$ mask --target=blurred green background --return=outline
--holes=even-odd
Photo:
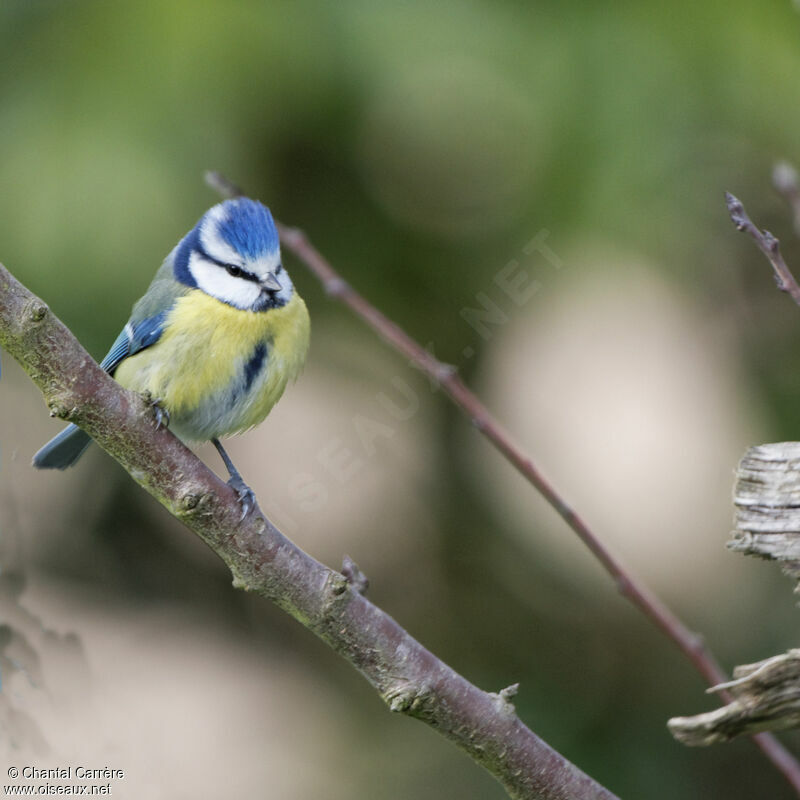
[[[722,192],[739,194],[755,220],[782,237],[788,262],[800,265],[788,212],[769,186],[775,160],[800,161],[800,16],[789,0],[610,4],[539,2],[337,2],[2,0],[0,4],[0,260],[51,307],[100,359],[161,261],[216,197],[201,181],[204,169],[219,169],[270,206],[280,221],[302,227],[349,281],[462,374],[616,553],[704,635],[727,669],[795,647],[797,611],[789,583],[774,567],[727,553],[733,468],[748,444],[798,437],[800,314],[776,289],[765,261],[726,219]],[[501,798],[501,786],[444,740],[413,720],[391,716],[364,680],[302,628],[265,602],[234,590],[224,567],[97,448],[67,474],[33,473],[30,456],[57,429],[30,381],[6,355],[0,391],[0,607],[3,611],[1,729],[6,761],[124,768],[115,797]],[[305,373],[262,426],[230,444],[232,455],[269,515],[304,549],[334,567],[348,552],[371,579],[370,597],[438,655],[487,691],[519,681],[518,714],[543,738],[621,797],[791,798],[790,789],[749,742],[689,751],[667,735],[666,718],[715,707],[687,662],[628,604],[564,525],[428,383],[325,294],[294,258],[285,261],[313,316],[312,350]],[[519,304],[503,292],[496,277],[511,262],[536,291]],[[496,308],[497,325],[469,324],[481,304]],[[553,252],[524,251],[537,235]],[[200,455],[222,472],[216,453],[204,447]]]

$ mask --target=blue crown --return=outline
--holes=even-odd
[[[254,259],[260,256],[277,251],[279,247],[279,236],[269,210],[259,202],[243,197],[224,201],[223,206],[227,215],[218,225],[219,234],[230,246],[247,258]]]

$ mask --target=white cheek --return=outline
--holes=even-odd
[[[189,263],[189,269],[199,289],[207,294],[236,307],[243,309],[251,309],[260,295],[260,287],[252,281],[232,276],[227,273],[224,268],[206,261],[200,257],[196,253],[192,253]]]

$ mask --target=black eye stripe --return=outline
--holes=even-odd
[[[257,283],[259,282],[259,278],[255,274],[251,273],[237,265],[231,264],[226,264],[218,262],[213,263],[217,263],[225,269],[227,273],[233,277],[240,278]]]
[[[211,259],[208,259],[224,269],[227,273],[233,277],[240,278],[258,283],[259,281],[257,276],[234,264],[228,264]]]
[[[208,253],[200,246],[196,246],[194,249],[201,258],[226,270],[227,273],[234,277],[239,277],[256,283],[260,282],[258,276],[234,264],[230,264],[219,260],[215,258]]]

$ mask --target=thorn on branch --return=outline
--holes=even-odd
[[[343,558],[341,573],[349,584],[360,594],[364,595],[369,587],[369,581],[353,560],[346,553]]]
[[[519,692],[519,683],[512,683],[511,686],[506,686],[506,688],[499,691],[495,696],[500,707],[505,714],[516,714],[517,710],[511,700],[517,696],[517,692]]]
[[[519,692],[520,684],[517,682],[507,687],[500,691],[500,696],[507,700],[508,700],[516,696]]]

